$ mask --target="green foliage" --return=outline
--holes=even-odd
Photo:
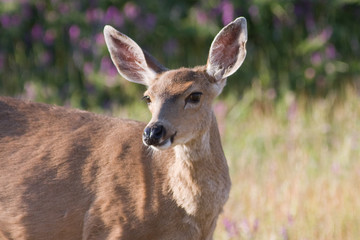
[[[249,38],[248,45],[248,54],[242,69],[229,79],[227,91],[241,94],[254,83],[260,85],[262,89],[269,91],[274,99],[288,91],[304,92],[317,95],[342,86],[344,82],[352,82],[359,81],[360,64],[358,60],[360,53],[358,22],[360,22],[360,1],[338,0],[327,1],[281,0],[232,1],[228,0],[195,1],[191,0],[179,1],[152,1],[148,0],[128,1],[100,0],[86,1],[48,0],[44,1],[26,0],[24,1],[5,1],[0,3],[0,22],[1,26],[0,49],[0,94],[17,95],[42,101],[93,109],[99,108],[112,109],[115,102],[129,103],[139,96],[143,88],[119,78],[107,52],[102,34],[103,25],[109,24],[131,37],[168,67],[172,68],[205,64],[210,44],[217,32],[226,24],[238,16],[245,16],[248,21]]]

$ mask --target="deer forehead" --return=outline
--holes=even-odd
[[[201,71],[197,71],[192,69],[187,69],[183,68],[178,70],[172,70],[165,72],[158,77],[149,87],[146,93],[152,96],[166,97],[179,96],[186,94],[189,94],[194,91],[198,91],[204,93],[211,90],[208,88],[211,84],[208,79],[205,73]]]

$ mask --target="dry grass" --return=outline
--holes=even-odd
[[[264,102],[255,105],[257,96],[249,92],[240,103],[230,99],[223,102],[218,102],[215,107],[221,128],[224,130],[223,139],[224,150],[229,161],[233,183],[230,198],[218,223],[214,239],[301,239],[305,240],[358,239],[360,234],[360,98],[354,90],[348,89],[345,99],[339,101],[333,96],[313,101],[295,99],[291,94],[275,105]]]

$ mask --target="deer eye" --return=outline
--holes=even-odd
[[[187,104],[188,103],[192,103],[195,104],[200,102],[201,97],[202,93],[200,92],[193,92],[195,93],[191,93],[186,99]]]
[[[151,102],[151,100],[150,96],[146,95],[147,96],[143,96],[142,99],[144,101],[148,104],[152,103]]]

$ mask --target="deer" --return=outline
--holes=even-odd
[[[147,86],[143,98],[153,116],[148,123],[97,114],[85,111],[9,97],[0,97],[0,239],[31,240],[68,239],[172,240],[212,240],[218,217],[228,199],[231,185],[229,169],[222,146],[215,115],[212,109],[212,102],[220,94],[226,83],[227,78],[241,66],[246,56],[247,26],[245,17],[239,17],[224,27],[216,36],[211,44],[206,65],[191,68],[167,69],[129,37],[109,26],[104,26],[104,38],[112,60],[121,76],[129,81]]]

